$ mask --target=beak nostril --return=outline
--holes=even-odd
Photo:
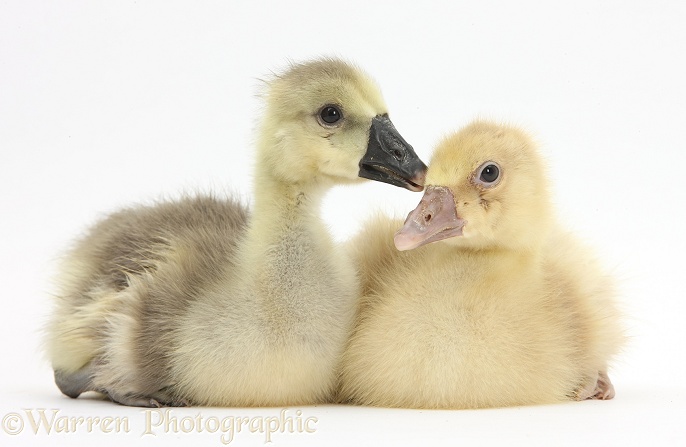
[[[424,219],[427,224],[432,218],[433,217],[432,214],[429,213],[424,216]]]
[[[398,160],[401,160],[402,158],[402,154],[400,150],[396,149],[395,148],[392,152],[394,157]]]

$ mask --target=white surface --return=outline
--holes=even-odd
[[[282,433],[272,439],[274,445],[399,445],[522,444],[531,445],[597,443],[672,445],[685,442],[686,386],[684,275],[686,200],[684,125],[686,121],[686,71],[682,62],[686,49],[686,4],[676,1],[630,2],[415,2],[407,7],[398,2],[176,2],[40,2],[0,1],[0,281],[2,285],[0,396],[0,444],[103,445],[140,444],[156,438],[170,445],[185,445],[197,436],[209,445],[221,445],[219,435],[161,431],[143,437],[145,412],[90,399],[69,400],[58,393],[40,349],[40,330],[49,312],[55,260],[74,238],[98,218],[118,207],[177,195],[183,191],[227,191],[251,197],[252,131],[260,110],[256,79],[293,61],[321,55],[339,55],[358,63],[380,82],[396,127],[427,162],[437,138],[478,116],[518,123],[537,135],[550,164],[558,208],[566,223],[594,246],[619,279],[631,343],[610,374],[618,392],[614,401],[480,411],[410,411],[334,406],[301,408],[304,416],[317,418],[316,433]],[[421,196],[385,185],[369,183],[330,192],[323,213],[339,241],[353,234],[376,208],[404,216]],[[58,409],[58,417],[128,417],[131,432],[118,434],[80,428],[74,433],[34,434],[25,410]],[[279,409],[176,409],[174,415],[221,419],[227,416],[267,418],[279,415]],[[240,433],[231,445],[264,445],[261,433]],[[18,425],[14,413],[18,411],[25,429],[15,437],[6,433]]]

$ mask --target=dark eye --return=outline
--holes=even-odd
[[[497,180],[499,176],[499,170],[497,166],[493,164],[485,166],[480,175],[480,180],[486,183],[491,183]]]
[[[342,114],[340,110],[337,106],[327,105],[322,108],[319,114],[321,121],[326,124],[334,124],[338,122],[342,118]]]
[[[480,185],[484,187],[489,187],[494,186],[497,184],[500,177],[500,172],[501,170],[497,163],[489,161],[484,163],[476,170],[473,178],[475,183]]]

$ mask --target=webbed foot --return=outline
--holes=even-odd
[[[577,398],[579,400],[591,399],[604,400],[608,400],[614,398],[615,394],[615,390],[614,387],[605,371],[600,371],[597,376],[595,383],[591,382],[591,384],[580,391]]]
[[[71,398],[76,398],[83,393],[89,391],[95,391],[104,394],[112,401],[119,404],[129,406],[153,408],[158,408],[166,406],[171,407],[180,407],[189,406],[189,402],[184,399],[175,398],[164,388],[156,392],[149,396],[127,392],[119,392],[115,390],[101,388],[94,385],[93,380],[94,375],[92,365],[88,364],[72,374],[59,370],[54,371],[55,382],[62,393]]]
[[[614,398],[615,394],[615,390],[613,385],[610,380],[606,372],[601,371],[599,374],[595,390],[594,389],[595,393],[590,397],[593,399],[608,400]]]
[[[93,374],[90,364],[85,366],[73,373],[66,373],[60,370],[55,370],[54,373],[55,382],[62,393],[71,398],[76,398],[84,392],[93,390],[92,384]]]

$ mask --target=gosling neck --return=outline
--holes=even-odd
[[[323,181],[315,176],[305,181],[295,182],[281,179],[267,169],[258,167],[255,177],[254,190],[253,222],[251,226],[261,238],[266,234],[277,234],[283,231],[292,231],[294,228],[309,224],[315,224],[320,222],[320,210],[323,197],[329,187],[328,182]]]

